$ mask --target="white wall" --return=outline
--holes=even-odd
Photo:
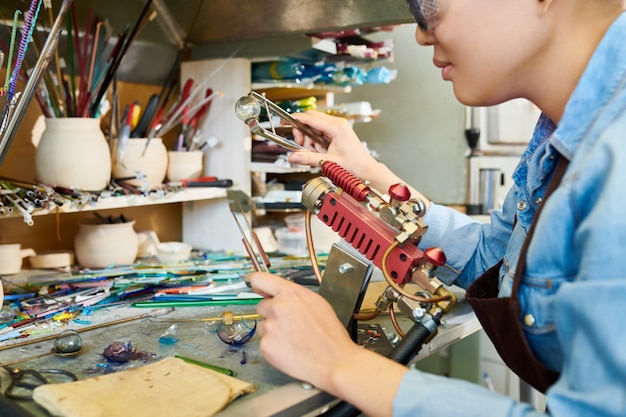
[[[200,127],[205,138],[213,136],[219,141],[219,145],[211,149],[204,149],[203,175],[212,175],[222,179],[233,179],[234,188],[250,194],[250,137],[249,128],[237,118],[234,110],[235,104],[240,97],[248,93],[250,89],[250,64],[248,59],[235,58],[223,60],[186,61],[181,67],[181,80],[195,79],[193,90],[202,86],[200,96],[204,96],[204,90],[209,87],[223,94],[213,100],[210,111]],[[227,198],[185,203],[183,207],[183,241],[201,249],[242,251],[241,236],[230,211]]]

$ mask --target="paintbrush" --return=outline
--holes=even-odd
[[[131,138],[140,138],[145,137],[149,124],[157,110],[159,99],[158,94],[153,94],[149,99],[144,111],[139,121],[131,133]]]
[[[68,116],[72,117],[76,115],[75,78],[74,60],[73,33],[72,15],[68,14],[66,21],[67,39],[67,51],[69,78],[69,82],[62,82],[65,88],[67,109]]]
[[[90,63],[89,70],[87,78],[87,89],[91,90],[96,62],[96,58],[98,54],[98,48],[101,34],[104,24],[103,22],[97,22],[95,32],[94,39],[92,45]]]
[[[148,0],[141,13],[138,20],[133,28],[129,37],[123,44],[119,53],[116,57],[108,71],[91,107],[91,114],[97,114],[98,108],[102,99],[108,88],[113,76],[117,70],[125,55],[130,45],[141,31],[147,22],[151,20],[156,16],[156,12],[151,12],[152,0]]]
[[[8,93],[10,82],[10,78],[12,70],[12,61],[17,31],[17,26],[19,15],[22,12],[19,10],[17,10],[14,15],[14,19],[9,49],[9,53],[7,61],[7,68],[5,77],[4,90],[5,94],[9,94]]]

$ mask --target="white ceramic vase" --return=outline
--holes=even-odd
[[[105,189],[110,181],[111,171],[111,161],[109,147],[105,137],[100,127],[100,120],[91,118],[47,118],[46,126],[36,150],[36,171],[37,181],[44,184],[88,191],[99,191]]]
[[[147,138],[131,138],[126,143],[122,156],[122,160],[118,161],[116,157],[118,142],[116,138],[112,143],[112,156],[113,162],[112,169],[113,179],[138,176],[138,179],[126,180],[125,183],[138,187],[147,186],[147,188],[154,189],[159,187],[164,182],[168,164],[168,155],[167,150],[160,137],[151,139],[146,149]]]
[[[204,152],[200,150],[195,151],[168,151],[168,160],[167,177],[170,182],[177,182],[183,179],[188,179],[200,177],[203,173],[204,157]]]
[[[131,221],[123,223],[113,223],[107,224],[97,223],[84,223],[79,225],[79,230],[74,239],[74,247],[77,260],[80,265],[87,268],[98,269],[120,265],[126,265],[133,264],[138,254],[138,238],[134,228],[135,221]]]

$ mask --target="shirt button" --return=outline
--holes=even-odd
[[[521,211],[526,209],[527,205],[526,201],[522,200],[517,203],[517,209]]]
[[[531,314],[526,314],[524,317],[524,322],[527,326],[532,327],[535,323],[536,321],[533,315]]]
[[[536,197],[535,202],[538,206],[539,205],[542,203],[542,198],[540,197]]]

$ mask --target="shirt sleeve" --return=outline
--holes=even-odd
[[[532,417],[545,416],[545,414],[538,411],[528,404],[518,403],[513,399],[492,391],[480,385],[461,380],[428,374],[412,368],[404,376],[393,404],[393,417],[421,416],[438,417],[446,417],[460,415],[461,411],[464,417],[504,416],[511,417]]]
[[[626,410],[626,355],[624,325],[626,314],[626,258],[624,250],[626,239],[626,218],[624,214],[624,184],[626,180],[626,153],[624,145],[624,130],[626,119],[622,119],[592,150],[582,148],[581,155],[585,155],[584,162],[568,184],[571,188],[567,202],[572,205],[571,238],[566,238],[561,254],[572,271],[566,269],[565,278],[555,295],[553,308],[559,346],[562,346],[563,362],[560,379],[548,391],[548,402],[553,415],[625,416]]]
[[[495,210],[491,213],[489,222],[483,222],[470,217],[452,208],[434,203],[432,203],[424,219],[429,228],[418,246],[422,249],[435,246],[443,249],[447,259],[446,265],[438,269],[436,274],[439,279],[449,285],[455,284],[465,289],[485,271],[494,265],[502,259],[510,237],[513,225],[513,216],[505,213],[514,213],[515,202],[513,192],[509,192],[503,206],[503,210]]]

